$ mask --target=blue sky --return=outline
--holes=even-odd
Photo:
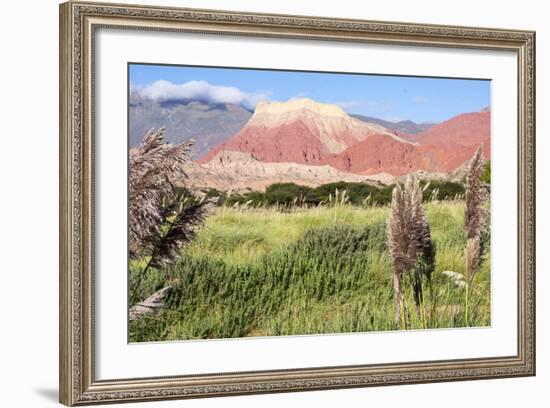
[[[392,121],[409,119],[418,122],[440,122],[461,113],[477,111],[490,105],[490,80],[480,80],[371,75],[242,69],[130,64],[130,82],[132,89],[140,90],[145,95],[158,99],[175,99],[182,97],[219,102],[238,103],[251,110],[260,101],[286,101],[290,99],[307,97],[319,102],[338,104],[348,112],[372,116]]]

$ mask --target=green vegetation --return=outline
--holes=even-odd
[[[313,188],[292,183],[278,183],[270,185],[265,192],[233,193],[226,194],[215,189],[204,189],[203,194],[208,198],[217,198],[218,205],[232,206],[239,205],[245,205],[253,207],[264,206],[305,206],[310,207],[333,203],[338,196],[345,192],[346,202],[358,206],[381,206],[388,205],[391,201],[394,184],[377,186],[365,183],[341,182],[335,182]],[[429,182],[421,181],[420,184],[423,190],[423,197],[424,201],[435,199],[444,200],[453,200],[464,195],[464,187],[461,183],[434,180]]]
[[[382,206],[391,200],[391,187],[374,187],[359,183],[335,183],[313,189],[292,184],[273,185],[264,193],[252,193],[241,196],[222,197],[226,205],[215,208],[193,241],[184,249],[182,258],[161,270],[149,268],[144,276],[139,276],[148,260],[133,260],[130,264],[131,305],[167,285],[175,287],[159,314],[132,321],[130,325],[131,342],[167,340],[371,331],[395,329],[391,262],[388,253],[386,223],[390,207]],[[466,274],[464,218],[464,200],[432,201],[424,205],[437,250],[431,286],[425,289],[426,322],[419,322],[411,289],[404,293],[410,328],[421,328],[425,323],[428,328],[490,325],[490,278],[489,253],[485,254],[471,287],[469,317],[466,323],[464,309],[464,289],[442,272],[449,271]],[[464,190],[461,184],[433,182],[422,192],[427,197],[449,198],[460,197]],[[405,277],[404,285],[407,289],[412,283]],[[210,191],[211,197],[220,195]],[[364,203],[370,195],[372,201]]]
[[[488,161],[486,161],[483,173],[480,179],[485,183],[490,184],[491,182],[491,163],[489,159]]]

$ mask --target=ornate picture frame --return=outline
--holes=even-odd
[[[60,402],[70,406],[96,403],[125,402],[295,391],[528,376],[535,375],[535,32],[526,31],[354,20],[131,5],[72,2],[60,4],[60,322]],[[97,186],[95,180],[95,47],[96,31],[103,28],[152,32],[197,33],[243,37],[332,41],[336,43],[368,43],[384,45],[434,47],[514,53],[517,59],[517,226],[517,352],[512,355],[438,360],[345,365],[253,371],[105,379],[96,376],[95,308],[96,304],[95,197]]]

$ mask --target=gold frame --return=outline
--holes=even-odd
[[[182,398],[402,384],[535,375],[535,32],[527,31],[323,18],[115,4],[69,2],[60,5],[60,337],[60,402],[67,405]],[[93,171],[94,160],[93,143],[94,138],[93,61],[94,33],[98,27],[107,27],[256,36],[421,45],[513,51],[517,54],[518,68],[518,316],[518,349],[516,355],[487,358],[269,371],[242,373],[103,380],[96,380],[94,374],[94,258],[93,235],[94,188]]]

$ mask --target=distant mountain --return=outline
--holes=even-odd
[[[336,105],[318,103],[310,99],[301,99],[278,103],[262,103],[257,106],[253,115],[247,123],[237,134],[214,148],[199,161],[203,163],[210,161],[219,151],[238,151],[252,154],[257,160],[268,162],[288,162],[306,164],[323,164],[324,160],[375,134],[387,139],[396,140],[405,143],[410,143],[400,138],[393,132],[377,124],[365,122],[351,117]]]
[[[138,146],[146,133],[152,128],[166,127],[166,133],[165,140],[171,143],[177,144],[189,139],[195,139],[195,144],[191,151],[191,158],[197,158],[203,156],[214,146],[222,142],[239,131],[253,114],[239,105],[227,104],[212,105],[203,102],[182,100],[158,102],[142,97],[135,92],[130,95],[129,114],[129,139],[130,147]]]
[[[477,112],[462,114],[434,126],[424,132],[416,135],[414,139],[417,143],[413,144],[398,143],[376,135],[352,146],[342,152],[327,159],[325,163],[341,171],[367,175],[385,172],[397,176],[420,171],[449,173],[457,169],[473,156],[474,152],[480,145],[484,145],[484,154],[485,158],[490,158],[490,111]]]
[[[212,183],[228,169],[215,163],[238,151],[246,155],[233,157],[230,180],[237,182],[238,176],[259,188],[274,180],[289,180],[293,177],[309,185],[331,181],[339,177],[348,180],[354,179],[349,175],[385,180],[411,173],[423,172],[444,174],[454,171],[470,158],[479,145],[483,143],[485,157],[490,158],[490,109],[462,114],[436,125],[418,124],[408,121],[394,123],[374,118],[348,114],[336,105],[318,103],[310,99],[293,100],[288,102],[259,103],[253,113],[238,105],[228,104],[210,104],[198,101],[180,100],[158,102],[144,97],[134,91],[130,96],[129,117],[130,147],[137,146],[150,128],[165,127],[167,142],[176,144],[192,138],[196,142],[191,154],[196,163],[207,166],[198,172]],[[266,163],[281,163],[285,166],[265,166]],[[245,166],[244,173],[232,169]],[[425,131],[417,132],[421,126],[428,127]],[[243,174],[250,170],[253,174],[247,177]],[[254,161],[242,159],[250,156]]]
[[[263,103],[258,105],[253,115],[242,129],[233,136],[212,149],[197,162],[207,164],[220,159],[221,152],[239,152],[248,154],[259,162],[297,164],[321,166],[328,165],[341,172],[367,176],[382,174],[397,176],[418,172],[447,173],[454,171],[470,158],[481,143],[485,146],[484,152],[487,158],[490,152],[490,111],[461,114],[413,136],[385,128],[379,124],[362,121],[347,114],[338,106],[318,103],[307,98],[281,103]]]
[[[191,151],[191,158],[196,159],[204,156],[215,147],[226,141],[239,132],[247,123],[253,113],[239,105],[227,104],[214,104],[193,100],[182,100],[154,101],[145,97],[134,91],[130,94],[129,113],[129,141],[130,147],[135,147],[140,143],[144,135],[152,128],[166,127],[166,140],[171,143],[180,143],[189,139],[195,139],[195,144]],[[376,118],[359,115],[350,115],[354,122],[357,118],[362,122],[366,122],[372,129],[384,132],[397,133],[404,138],[413,140],[416,133],[421,129],[428,129],[431,124],[417,124],[411,121],[391,122]],[[311,151],[311,160],[315,161],[321,155],[326,155],[327,151],[322,150],[315,152],[316,143],[306,143],[305,150]],[[310,134],[304,129],[300,129],[307,124],[296,124],[296,131],[300,134]],[[329,149],[329,154],[335,151]],[[339,114],[345,113],[340,110]]]
[[[358,114],[351,114],[350,116],[369,123],[375,123],[380,125],[388,129],[391,129],[403,133],[413,135],[420,133],[425,131],[434,125],[433,123],[417,123],[410,120],[406,120],[395,122],[393,122],[373,117],[366,116]]]
[[[350,147],[344,151],[329,158],[324,162],[339,170],[359,174],[375,174],[383,172],[395,175],[400,175],[413,172],[421,168],[420,163],[419,144],[410,142],[405,143],[401,140],[384,138],[379,135],[374,135]]]
[[[436,125],[425,131],[417,135],[416,140],[423,144],[427,144],[457,149],[461,148],[476,147],[483,143],[484,145],[484,153],[486,158],[490,157],[491,119],[491,111],[485,107],[482,111],[460,114],[446,121]]]

